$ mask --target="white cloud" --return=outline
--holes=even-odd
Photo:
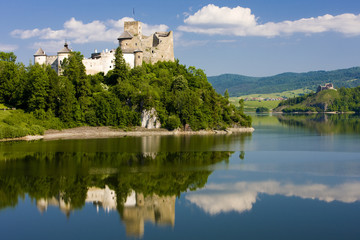
[[[232,43],[237,41],[234,39],[224,39],[222,40],[217,40],[217,42],[222,43]]]
[[[186,199],[195,204],[206,212],[212,215],[218,214],[222,212],[226,212],[235,211],[240,213],[246,211],[251,210],[257,199],[258,194],[261,193],[272,195],[280,194],[286,196],[294,196],[306,199],[316,199],[327,202],[338,201],[346,203],[352,203],[356,201],[360,201],[360,182],[353,182],[341,184],[333,186],[329,186],[322,184],[310,184],[298,185],[290,183],[282,183],[275,181],[263,181],[261,182],[238,182],[234,184],[209,184],[206,188],[195,193],[190,193],[186,195]]]
[[[163,24],[157,25],[149,25],[145,23],[143,23],[142,26],[142,30],[144,35],[150,35],[154,33],[155,32],[163,32],[168,31],[169,27],[168,26]]]
[[[17,45],[5,44],[0,43],[0,51],[6,52],[10,52],[15,51],[18,47]]]
[[[62,41],[62,42],[66,39],[74,43],[104,42],[112,42],[117,41],[117,37],[123,32],[124,21],[134,21],[134,18],[125,17],[118,20],[109,20],[105,22],[97,20],[87,23],[72,18],[64,23],[63,29],[55,30],[50,28],[38,29],[38,28],[26,30],[17,29],[11,32],[11,35],[14,37],[23,39],[36,38],[44,40],[49,40],[50,45],[55,41]],[[157,25],[150,25],[143,22],[143,33],[147,35],[157,31],[167,31],[169,27],[163,24]]]
[[[259,24],[255,15],[251,13],[251,9],[247,8],[243,8],[239,6],[234,8],[220,7],[210,4],[197,11],[195,14],[187,16],[187,17],[184,21],[185,25],[179,26],[178,30],[186,32],[214,35],[256,36],[273,37],[283,35],[290,35],[296,33],[302,33],[309,34],[327,32],[337,32],[349,36],[353,36],[360,35],[360,14],[358,15],[348,13],[335,16],[327,14],[323,16],[302,19],[294,21],[285,21],[276,23],[270,22],[263,24]]]
[[[52,40],[50,41],[42,41],[36,42],[30,47],[33,49],[39,49],[40,47],[44,50],[45,50],[50,53],[55,53],[59,50],[61,49],[64,44],[64,40],[60,40],[56,41]],[[70,45],[71,47],[71,42],[68,42]]]

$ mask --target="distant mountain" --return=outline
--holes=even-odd
[[[331,71],[316,71],[304,73],[283,73],[278,75],[267,77],[251,77],[234,74],[224,74],[217,76],[208,77],[208,80],[219,94],[223,94],[227,88],[230,95],[231,96],[238,96],[259,93],[259,94],[280,92],[304,88],[310,89],[315,91],[319,84],[323,85],[326,83],[334,83],[335,88],[346,87],[355,87],[360,85],[360,67],[353,67],[353,68]]]

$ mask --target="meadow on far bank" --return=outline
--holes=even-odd
[[[306,88],[302,89],[299,89],[288,91],[272,93],[264,94],[253,94],[245,95],[238,97],[231,97],[230,96],[229,101],[237,107],[239,107],[239,100],[242,99],[275,99],[282,98],[287,99],[305,95],[310,93],[314,91],[311,90]],[[249,112],[255,112],[257,108],[260,108],[264,107],[270,110],[274,109],[278,106],[281,101],[282,100],[246,100],[248,101],[244,101],[244,111]]]

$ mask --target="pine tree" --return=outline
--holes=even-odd
[[[116,49],[115,56],[115,68],[114,72],[119,82],[128,79],[129,71],[128,67],[123,56],[123,54],[120,46]]]

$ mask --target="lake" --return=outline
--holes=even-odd
[[[0,239],[211,239],[360,239],[360,117],[353,115],[314,115],[253,115],[255,132],[251,134],[216,135],[202,136],[163,136],[98,139],[19,142],[0,142]]]

